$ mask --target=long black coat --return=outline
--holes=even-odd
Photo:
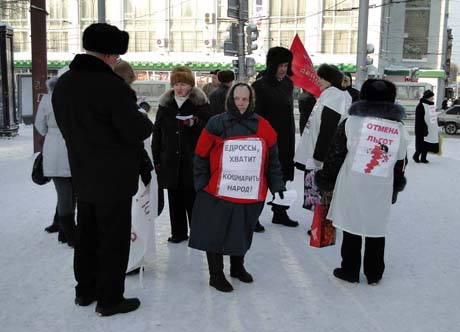
[[[205,94],[199,89],[194,86],[188,98],[179,109],[172,89],[166,92],[160,97],[158,110],[153,130],[152,145],[152,151],[159,187],[163,189],[193,189],[193,160],[195,147],[201,131],[204,127],[209,116],[209,105]],[[185,125],[183,121],[176,118],[178,115],[183,116],[192,115],[196,116],[194,126]]]
[[[106,64],[101,60],[91,55],[81,54],[76,56],[70,65],[70,70],[61,76],[53,92],[52,103],[56,120],[66,142],[73,181],[78,198],[83,201],[109,203],[130,198],[137,192],[141,160],[143,148],[143,140],[149,137],[152,131],[152,123],[147,117],[139,112],[134,91]]]
[[[426,142],[425,138],[429,133],[429,129],[425,121],[425,109],[423,104],[434,105],[434,103],[426,99],[421,98],[419,103],[416,108],[415,117],[415,145],[416,151],[421,152],[432,152],[437,153],[439,150],[439,143],[434,143]]]
[[[209,97],[210,107],[212,115],[216,115],[225,112],[225,103],[227,94],[230,88],[226,85],[224,84],[220,84],[220,85],[216,90],[211,93]]]
[[[294,161],[293,161],[295,150],[295,130],[293,96],[293,84],[290,78],[286,77],[280,81],[273,77],[263,76],[254,82],[252,86],[255,91],[256,98],[255,111],[266,119],[276,131],[278,136],[277,143],[278,141],[279,157],[285,181],[294,180]]]

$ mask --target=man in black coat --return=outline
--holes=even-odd
[[[126,53],[128,47],[129,35],[116,27],[106,24],[92,24],[83,33],[83,44],[86,54],[77,54],[70,65],[70,70],[61,76],[53,93],[52,102],[56,120],[66,142],[73,182],[76,191],[78,212],[74,258],[74,273],[77,281],[75,303],[81,306],[86,306],[97,300],[96,312],[103,317],[133,311],[139,307],[140,302],[137,298],[125,299],[123,295],[125,276],[129,255],[131,235],[131,208],[132,196],[137,192],[143,147],[142,141],[152,134],[152,124],[149,119],[137,110],[135,92],[112,70],[120,55]]]
[[[232,70],[223,70],[218,72],[217,76],[220,83],[219,87],[215,91],[211,93],[209,97],[210,107],[212,115],[216,115],[225,112],[225,103],[228,91],[232,87],[235,76]]]
[[[302,93],[300,95],[298,99],[298,104],[300,116],[299,119],[299,128],[300,134],[302,134],[309,117],[316,103],[316,97],[312,94],[304,89],[302,89]]]
[[[266,61],[266,69],[252,85],[255,91],[256,97],[255,111],[266,119],[275,130],[278,136],[278,141],[279,157],[283,173],[284,181],[293,181],[294,175],[295,132],[294,112],[293,99],[293,83],[289,76],[292,76],[291,63],[293,58],[292,54],[288,49],[281,47],[274,47],[268,50]],[[274,223],[292,227],[298,226],[298,222],[290,219],[286,212],[287,208],[279,205],[272,205],[273,217],[272,222]]]

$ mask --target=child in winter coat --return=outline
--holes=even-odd
[[[395,202],[397,192],[402,191],[406,182],[404,175],[408,134],[402,122],[404,110],[401,106],[394,104],[396,96],[396,88],[394,84],[384,80],[370,79],[363,84],[360,95],[361,101],[356,102],[349,108],[349,115],[338,127],[324,162],[323,168],[315,174],[316,185],[324,192],[334,192],[327,218],[331,220],[336,228],[343,230],[343,240],[341,249],[342,261],[341,266],[333,271],[334,277],[351,282],[359,282],[362,237],[365,237],[364,266],[364,273],[369,284],[377,284],[381,279],[385,268],[384,259],[385,239],[390,214],[391,204]]]

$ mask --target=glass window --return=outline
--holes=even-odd
[[[410,86],[409,89],[409,98],[412,99],[419,99],[422,97],[425,90],[425,88],[424,87]]]
[[[397,89],[397,99],[409,99],[409,95],[408,88],[407,86],[398,86]]]
[[[428,40],[430,16],[429,7],[423,8],[419,7],[415,8],[408,6],[405,13],[405,24],[404,28],[405,36],[403,44],[403,59],[420,59],[425,58],[428,50]],[[426,1],[422,1],[426,6]],[[411,3],[412,6],[415,3]]]

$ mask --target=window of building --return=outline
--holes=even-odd
[[[414,59],[418,60],[426,57],[428,49],[428,41],[430,17],[430,10],[431,0],[422,0],[418,1],[408,2],[406,5],[404,30],[403,55],[403,59]]]
[[[269,34],[270,38],[268,47],[281,46],[289,48],[291,45],[296,32],[303,41],[305,34],[305,18],[306,8],[308,1],[302,0],[270,0],[270,10],[269,8],[270,22],[265,23],[269,25]]]
[[[321,46],[322,53],[343,54],[351,54],[356,53],[357,49],[358,11],[359,0],[324,0],[323,4],[324,8],[321,40],[322,41]]]

